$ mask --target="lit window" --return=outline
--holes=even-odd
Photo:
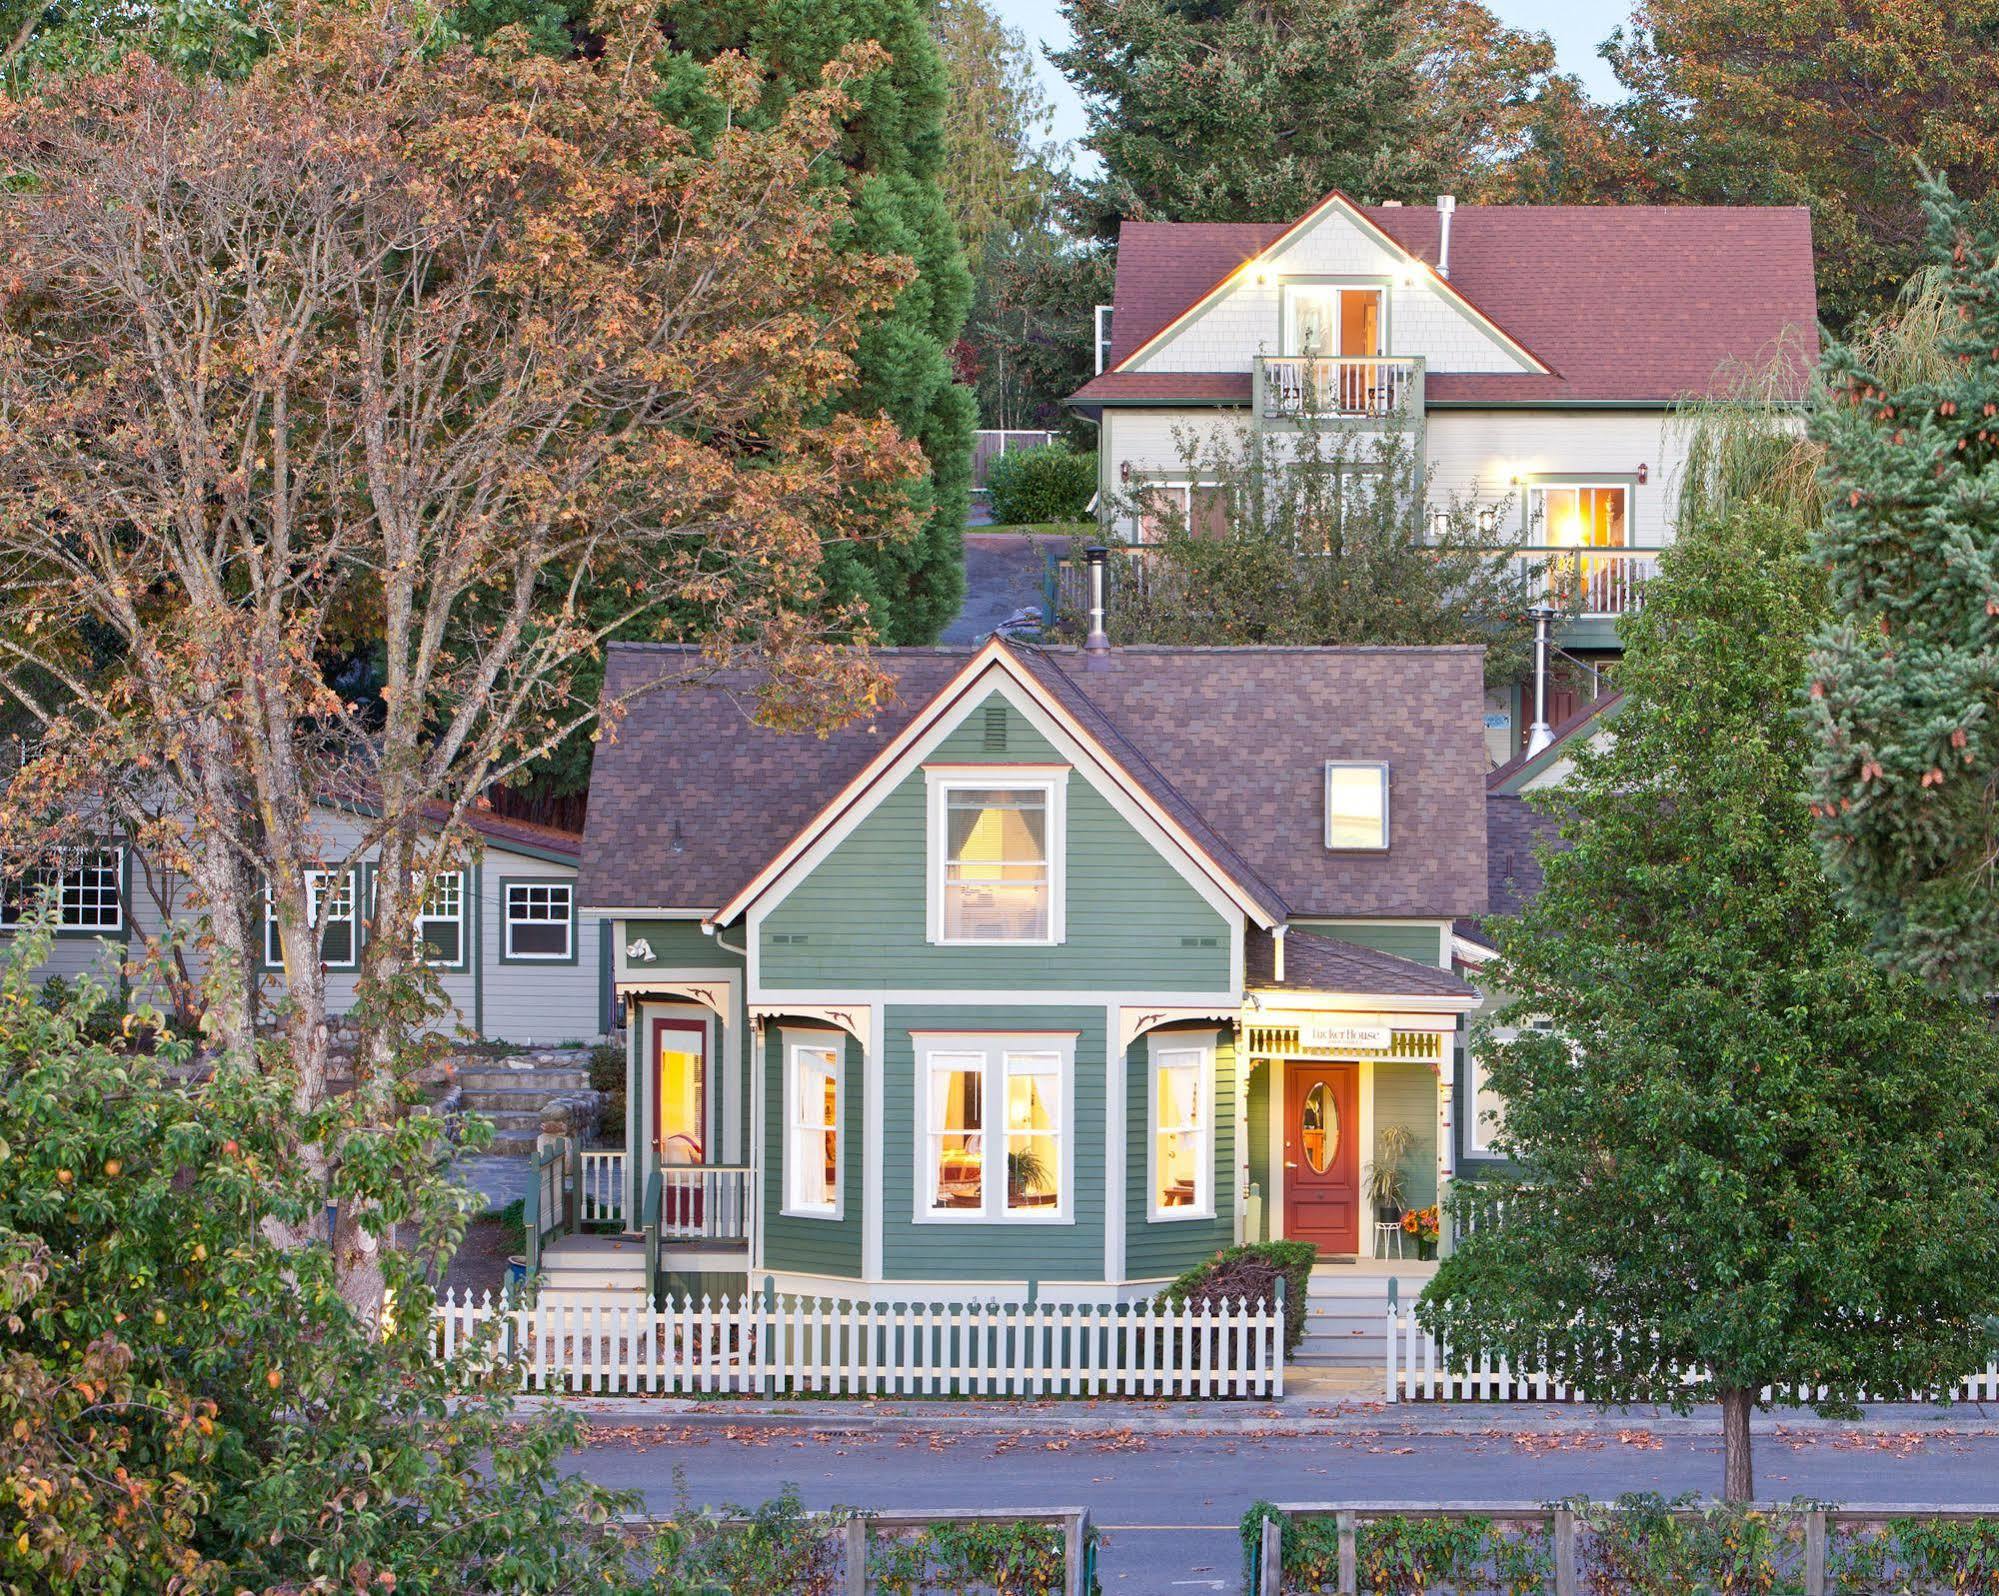
[[[1619,548],[1626,544],[1627,490],[1624,486],[1561,485],[1552,483],[1535,486],[1530,502],[1530,516],[1545,546],[1556,548]]]
[[[12,926],[33,918],[45,902],[54,915],[56,931],[115,932],[123,929],[122,896],[123,848],[60,849],[52,864],[40,865],[0,881],[0,926]]]
[[[1036,1221],[1067,1221],[1069,1172],[1068,1122],[1074,1051],[1072,1039],[955,1037],[931,1043],[919,1039],[917,1074],[923,1097],[917,1190],[917,1218]],[[989,1105],[998,1103],[1001,1125],[991,1126]]]
[[[503,887],[503,956],[512,960],[547,961],[568,961],[574,956],[573,930],[574,914],[573,884],[566,881],[509,881]]]
[[[1061,864],[1062,778],[1057,774],[1029,783],[992,784],[989,777],[941,779],[931,771],[932,880],[930,938],[934,942],[972,944],[1048,944],[1062,941]]]
[[[1212,1081],[1213,1049],[1208,1045],[1187,1046],[1182,1039],[1154,1037],[1150,1053],[1153,1083],[1152,1120],[1151,1219],[1205,1218],[1213,1214],[1213,1156],[1209,1105],[1213,1094]]]
[[[842,1208],[840,1174],[841,1062],[842,1044],[814,1042],[793,1043],[788,1047],[786,1187],[786,1212],[838,1218]]]
[[[1170,531],[1181,530],[1194,537],[1209,540],[1223,540],[1229,535],[1230,523],[1228,491],[1222,484],[1211,482],[1189,483],[1154,482],[1143,486],[1137,491],[1139,544],[1163,542]]]
[[[1326,763],[1326,809],[1325,830],[1326,848],[1333,850],[1385,850],[1389,844],[1389,767],[1384,763]]]

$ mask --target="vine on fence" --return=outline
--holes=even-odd
[[[1044,1524],[972,1523],[929,1527],[921,1530],[881,1533],[871,1541],[868,1563],[870,1589],[899,1596],[965,1596],[992,1591],[1008,1596],[1052,1596],[1063,1589],[1065,1562],[1063,1535],[1059,1528]]]

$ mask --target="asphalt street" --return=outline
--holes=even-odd
[[[1128,1596],[1241,1589],[1235,1525],[1253,1500],[1539,1500],[1582,1494],[1602,1499],[1630,1490],[1717,1492],[1722,1468],[1719,1437],[1612,1416],[1591,1424],[1525,1425],[1496,1410],[1487,1426],[1459,1434],[1412,1433],[1383,1419],[1310,1435],[1009,1432],[938,1428],[860,1435],[780,1423],[766,1427],[620,1423],[612,1416],[593,1420],[591,1444],[573,1459],[582,1472],[604,1485],[640,1490],[654,1511],[674,1510],[678,1475],[694,1506],[752,1505],[795,1483],[809,1507],[915,1509],[981,1506],[1088,1507],[1109,1538],[1099,1563],[1105,1592]],[[1999,1500],[1999,1421],[1967,1408],[1948,1418],[1885,1428],[1845,1429],[1772,1422],[1756,1435],[1757,1494],[1768,1501],[1807,1495],[1823,1500],[1976,1504]]]

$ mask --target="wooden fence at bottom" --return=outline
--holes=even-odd
[[[666,1299],[657,1306],[616,1299],[531,1303],[447,1294],[432,1308],[438,1351],[447,1359],[464,1356],[484,1368],[500,1362],[517,1365],[524,1388],[533,1391],[678,1394],[1269,1398],[1283,1395],[1283,1302],[1172,1309],[1141,1303],[1123,1305],[845,1302],[765,1293],[735,1298]]]
[[[1285,1518],[1333,1518],[1338,1539],[1336,1592],[1341,1596],[1357,1596],[1359,1585],[1358,1540],[1363,1523],[1384,1520],[1486,1519],[1498,1524],[1530,1526],[1548,1536],[1554,1596],[1582,1596],[1582,1592],[1616,1588],[1592,1580],[1579,1561],[1581,1512],[1616,1512],[1613,1504],[1492,1502],[1419,1503],[1273,1504],[1280,1517],[1266,1516],[1261,1523],[1252,1578],[1254,1596],[1283,1596],[1282,1533]],[[1772,1518],[1801,1520],[1800,1583],[1804,1596],[1830,1596],[1829,1557],[1836,1532],[1842,1529],[1880,1529],[1903,1519],[1944,1525],[1999,1521],[1999,1505],[1949,1508],[1905,1504],[1799,1505],[1759,1504],[1745,1510]],[[1698,1506],[1677,1506],[1667,1509],[1675,1519],[1692,1520],[1707,1511]]]

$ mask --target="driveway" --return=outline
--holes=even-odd
[[[975,644],[991,633],[998,625],[1023,608],[1040,609],[1045,550],[1067,548],[1068,538],[1021,533],[987,533],[972,531],[965,536],[966,597],[959,616],[945,629],[941,640],[947,644]]]

